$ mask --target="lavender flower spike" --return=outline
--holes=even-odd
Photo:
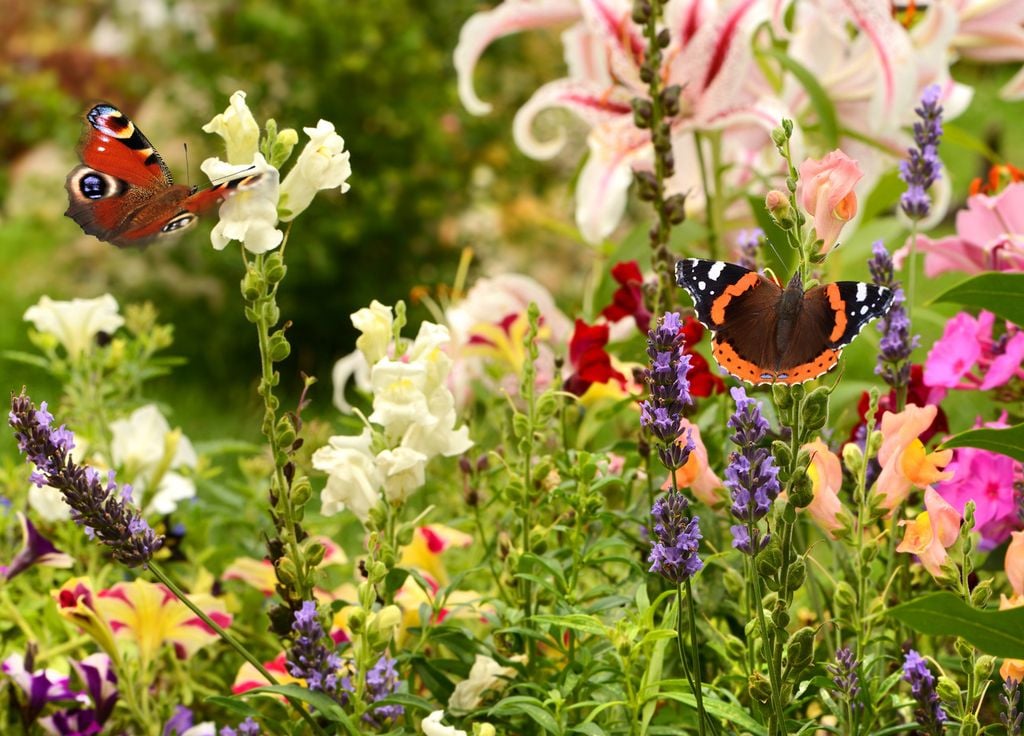
[[[690,578],[703,568],[703,563],[697,553],[702,535],[698,525],[699,517],[687,518],[688,504],[686,498],[678,491],[670,491],[655,502],[651,513],[655,521],[654,528],[654,541],[648,560],[652,565],[648,571],[658,573],[671,582],[678,584]]]
[[[907,185],[907,189],[901,197],[900,202],[902,210],[911,219],[918,220],[927,216],[931,206],[931,200],[926,190],[940,177],[941,165],[937,152],[942,133],[942,108],[939,104],[941,90],[938,85],[930,85],[923,93],[920,107],[915,109],[919,119],[913,126],[914,147],[909,149],[907,159],[899,165],[900,177]]]
[[[47,485],[58,489],[72,510],[72,519],[85,528],[88,535],[111,548],[114,559],[129,566],[145,565],[163,544],[163,538],[153,531],[137,509],[130,504],[130,486],[119,487],[110,472],[106,484],[101,482],[99,473],[92,467],[76,464],[71,458],[70,451],[74,446],[73,434],[63,426],[52,428],[53,417],[44,402],[36,409],[31,400],[24,392],[12,398],[9,424],[14,430],[19,449],[36,467],[31,480],[40,487]]]
[[[304,601],[300,609],[295,612],[292,627],[295,638],[287,658],[287,667],[290,674],[294,677],[305,679],[309,690],[323,692],[344,705],[347,701],[347,695],[341,689],[341,682],[338,673],[342,666],[341,658],[324,644],[325,632],[318,618],[316,604],[312,601]]]
[[[391,695],[396,692],[400,681],[395,666],[397,661],[384,654],[368,672],[366,678],[366,688],[368,699],[372,704]],[[376,706],[364,715],[364,720],[379,727],[383,726],[404,714],[404,707],[397,704]]]
[[[671,472],[685,465],[694,446],[688,441],[681,444],[679,440],[679,429],[685,407],[692,403],[687,376],[690,365],[690,357],[684,353],[684,340],[681,330],[682,324],[678,313],[670,312],[664,314],[655,328],[649,331],[647,352],[651,362],[648,380],[650,387],[650,398],[641,402],[641,425],[648,429],[658,442],[659,459]]]
[[[734,547],[748,554],[754,554],[767,544],[769,537],[750,534],[754,524],[765,516],[782,489],[778,477],[778,469],[768,449],[756,446],[766,437],[769,426],[761,413],[760,403],[747,397],[744,387],[731,388],[731,394],[736,403],[736,410],[727,425],[735,431],[730,438],[740,449],[730,456],[724,484],[730,492],[732,502],[731,511],[734,517],[742,523],[731,527]]]
[[[1007,736],[1020,736],[1022,732],[1022,722],[1024,722],[1024,712],[1017,709],[1020,698],[1020,682],[1011,677],[1004,680],[1003,692],[998,696],[1004,708],[1000,714],[1000,719],[1006,730]]]
[[[905,297],[903,290],[894,276],[894,265],[891,257],[881,240],[873,244],[873,257],[867,262],[875,285],[890,287],[894,293],[893,303],[887,315],[879,320],[878,327],[882,334],[878,359],[875,373],[883,378],[889,386],[896,389],[909,384],[910,376],[910,357],[919,344],[920,336],[910,334],[910,320],[904,307]]]
[[[860,691],[858,669],[858,663],[852,650],[847,647],[842,647],[836,653],[836,662],[826,665],[826,669],[832,677],[834,688],[831,693],[836,701],[849,703],[852,709],[862,709],[864,704],[857,699]]]
[[[903,666],[903,679],[910,683],[912,696],[917,704],[915,716],[923,732],[937,736],[943,733],[943,724],[947,719],[946,713],[941,706],[935,688],[935,679],[928,667],[926,662],[917,651],[911,649],[906,654]]]

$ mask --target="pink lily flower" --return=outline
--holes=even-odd
[[[956,218],[957,234],[936,240],[918,235],[917,250],[926,254],[924,268],[927,276],[931,277],[953,270],[975,275],[988,270],[1005,271],[1024,271],[1024,183],[1009,183],[999,194],[991,195],[979,193],[968,198],[966,208],[959,211]],[[905,247],[895,257],[897,268],[909,249]]]
[[[493,39],[525,29],[574,21],[563,37],[569,75],[542,86],[516,115],[513,131],[518,147],[533,158],[550,159],[565,146],[564,130],[545,142],[533,136],[533,122],[542,109],[561,108],[570,111],[590,127],[588,159],[580,175],[576,193],[576,220],[582,234],[589,242],[599,242],[609,235],[622,217],[633,170],[649,169],[654,156],[649,131],[635,128],[630,100],[647,95],[647,86],[639,79],[646,43],[638,26],[631,21],[631,0],[507,0],[497,8],[474,15],[463,28],[455,55],[461,99],[468,110],[478,115],[490,110],[473,92],[472,75],[477,59]],[[693,132],[701,130],[724,130],[738,135],[725,148],[739,162],[767,141],[766,132],[780,123],[784,109],[772,93],[760,91],[750,83],[757,75],[750,47],[750,33],[766,16],[767,4],[743,0],[718,5],[699,0],[669,0],[664,18],[672,41],[665,51],[666,85],[681,84],[680,114],[671,121],[678,173],[669,184],[670,193],[685,191],[696,185],[696,167],[685,160],[695,155]],[[740,135],[758,132],[754,144]]]
[[[961,57],[983,63],[1003,63],[1024,61],[1024,5],[1018,0],[955,0],[952,4],[957,10],[959,24],[953,43],[954,48]],[[1019,99],[1024,96],[1024,66],[1002,89],[1000,95],[1006,99]]]

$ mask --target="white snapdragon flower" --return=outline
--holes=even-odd
[[[362,351],[356,350],[336,361],[332,369],[333,403],[343,414],[352,414],[352,408],[345,396],[345,390],[350,378],[354,380],[357,389],[362,392],[370,392],[370,367]]]
[[[112,333],[124,324],[124,318],[119,314],[117,301],[112,295],[107,294],[93,299],[76,298],[70,301],[55,301],[43,295],[37,303],[26,310],[23,319],[32,323],[39,332],[51,334],[63,345],[69,356],[73,358],[91,349],[97,333]]]
[[[450,726],[443,724],[444,710],[437,710],[432,712],[421,721],[421,728],[425,736],[468,736],[466,731]]]
[[[372,365],[386,357],[392,335],[394,320],[392,307],[381,304],[378,300],[373,300],[368,308],[362,308],[353,313],[350,318],[353,326],[362,333],[356,341],[356,346],[364,355],[368,364]]]
[[[199,167],[212,180],[227,180],[244,175],[251,176],[259,174],[260,178],[253,183],[241,188],[220,206],[219,221],[211,233],[211,240],[215,249],[223,250],[231,240],[241,241],[248,252],[256,254],[265,253],[277,247],[283,239],[283,232],[277,228],[277,207],[280,187],[278,170],[270,166],[261,153],[256,153],[249,163],[243,167],[222,161],[218,158],[208,158]]]
[[[500,692],[517,673],[514,668],[503,666],[492,658],[478,653],[467,679],[456,684],[448,702],[448,710],[455,714],[467,713],[477,708],[481,704],[484,694],[488,691]]]
[[[328,121],[321,119],[315,128],[303,128],[310,139],[283,181],[281,192],[282,196],[281,205],[286,212],[281,220],[290,221],[307,208],[318,190],[338,188],[344,194],[350,187],[346,180],[351,176],[350,153],[344,150],[344,139],[335,132],[335,126]]]
[[[404,446],[400,446],[393,450],[384,450],[377,455],[376,462],[383,476],[384,491],[386,498],[390,501],[404,501],[414,492],[425,483],[425,466],[428,459],[427,455]]]
[[[111,422],[111,453],[114,464],[124,467],[132,479],[137,490],[143,491],[147,502],[145,508],[146,513],[169,514],[177,508],[178,502],[196,496],[196,486],[190,478],[176,471],[183,468],[195,468],[198,464],[198,457],[190,440],[177,429],[173,430],[156,405],[149,404],[137,409],[127,418]]]
[[[260,128],[245,101],[246,95],[245,91],[236,91],[230,98],[229,105],[225,112],[217,115],[208,123],[202,127],[203,132],[219,134],[225,142],[228,163],[234,165],[247,165],[253,160],[258,148],[260,133]]]
[[[374,395],[373,411],[368,420],[382,426],[389,441],[396,441],[415,423],[430,419],[428,399],[425,393],[428,378],[426,366],[419,362],[403,362],[386,358],[377,362],[371,369],[371,389]]]
[[[51,523],[67,521],[71,519],[71,508],[65,501],[62,493],[59,489],[49,486],[38,487],[32,483],[28,492],[28,502],[30,507],[44,520]]]
[[[336,513],[346,508],[350,509],[361,521],[365,522],[371,509],[380,501],[380,489],[383,484],[383,477],[371,449],[373,438],[371,430],[367,428],[359,436],[334,436],[329,439],[329,444],[316,450],[312,458],[313,467],[329,474],[328,481],[322,495],[322,514],[327,515]]]

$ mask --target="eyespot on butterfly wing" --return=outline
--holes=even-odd
[[[84,128],[78,151],[82,163],[70,172],[65,183],[69,204],[65,214],[76,222],[85,233],[119,247],[142,247],[160,239],[178,235],[196,223],[198,216],[259,180],[258,174],[223,182],[202,190],[174,184],[169,169],[151,143],[126,115],[109,103],[98,103],[85,114]]]

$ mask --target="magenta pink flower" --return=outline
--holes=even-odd
[[[934,345],[927,358],[924,371],[924,383],[931,387],[962,388],[988,390],[1003,385],[1015,376],[1024,376],[1021,364],[1024,359],[1024,333],[1014,325],[1007,323],[1007,330],[1000,339],[994,340],[992,334],[995,318],[993,314],[983,310],[976,318],[968,313],[961,312],[948,322],[943,335]]]
[[[975,501],[975,528],[982,536],[981,549],[993,549],[1007,539],[1014,530],[1020,528],[1015,483],[1024,477],[1020,463],[1005,455],[973,448],[957,448],[955,452],[954,459],[945,470],[954,472],[952,479],[938,483],[935,487],[939,494],[962,514],[967,500]],[[1007,426],[1003,420],[982,425],[991,428],[1003,428]]]
[[[968,199],[966,208],[959,211],[956,218],[957,234],[936,240],[919,235],[917,241],[917,251],[925,253],[925,273],[930,277],[949,271],[957,271],[973,274],[991,270],[1002,271],[1024,271],[1024,183],[1011,183],[1001,192],[995,195],[975,194]],[[903,248],[896,254],[897,266],[906,256],[909,248]]]

